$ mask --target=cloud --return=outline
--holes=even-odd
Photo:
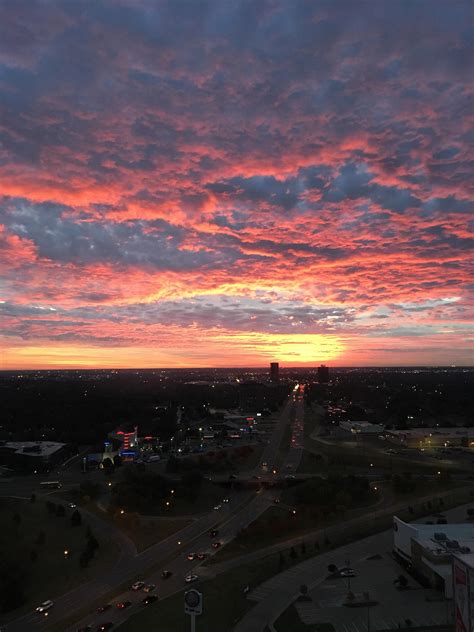
[[[466,360],[464,334],[455,324],[466,322],[472,300],[471,272],[472,140],[469,118],[472,102],[470,2],[422,3],[384,0],[370,7],[347,2],[221,2],[214,0],[192,3],[111,0],[95,3],[24,0],[21,4],[5,1],[0,8],[0,258],[2,299],[19,310],[9,314],[5,333],[16,350],[15,336],[36,340],[123,347],[130,338],[138,350],[149,338],[170,349],[165,362],[186,362],[175,348],[195,326],[210,345],[206,330],[218,330],[231,346],[238,337],[241,357],[248,363],[256,336],[300,331],[309,336],[342,334],[348,343],[334,345],[335,357],[369,362],[384,355],[371,342],[372,358],[359,351],[377,325],[384,339],[403,340],[416,331],[436,358],[446,358],[449,350]],[[430,337],[441,321],[455,327],[443,353]],[[56,309],[53,319],[37,309],[44,304]],[[455,306],[442,304],[443,296],[460,296]],[[266,353],[254,357],[255,362],[267,361]],[[222,354],[224,342],[211,349]]]

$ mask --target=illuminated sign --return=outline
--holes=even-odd
[[[455,628],[456,632],[471,632],[470,586],[469,575],[469,571],[465,564],[459,559],[453,557],[453,591],[455,610]]]

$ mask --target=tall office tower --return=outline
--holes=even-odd
[[[329,369],[326,365],[322,365],[317,369],[318,381],[321,383],[327,383],[329,380]]]
[[[279,380],[279,363],[275,362],[271,362],[273,363],[270,363],[270,380],[273,382],[278,382]]]

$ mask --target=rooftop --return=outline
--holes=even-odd
[[[25,441],[21,442],[7,442],[3,443],[3,446],[12,450],[17,454],[26,454],[29,456],[35,456],[40,457],[49,456],[66,445],[65,443],[46,441]]]

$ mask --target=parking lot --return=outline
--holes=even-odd
[[[328,579],[309,592],[312,602],[296,602],[296,607],[302,621],[306,624],[331,623],[338,632],[363,632],[397,628],[399,624],[403,626],[406,619],[410,619],[414,625],[439,625],[446,622],[452,604],[445,602],[436,591],[422,587],[408,575],[408,588],[400,591],[393,582],[404,570],[392,559],[391,552],[393,541],[391,532],[386,532],[376,540],[380,549],[369,556],[376,559],[361,558],[349,560],[335,559],[334,563],[339,567],[346,566],[348,561],[356,573],[356,577],[348,578],[339,577]],[[353,592],[357,600],[364,600],[364,593],[368,593],[369,601],[378,603],[370,607],[347,607],[342,604],[347,601],[348,590]]]

